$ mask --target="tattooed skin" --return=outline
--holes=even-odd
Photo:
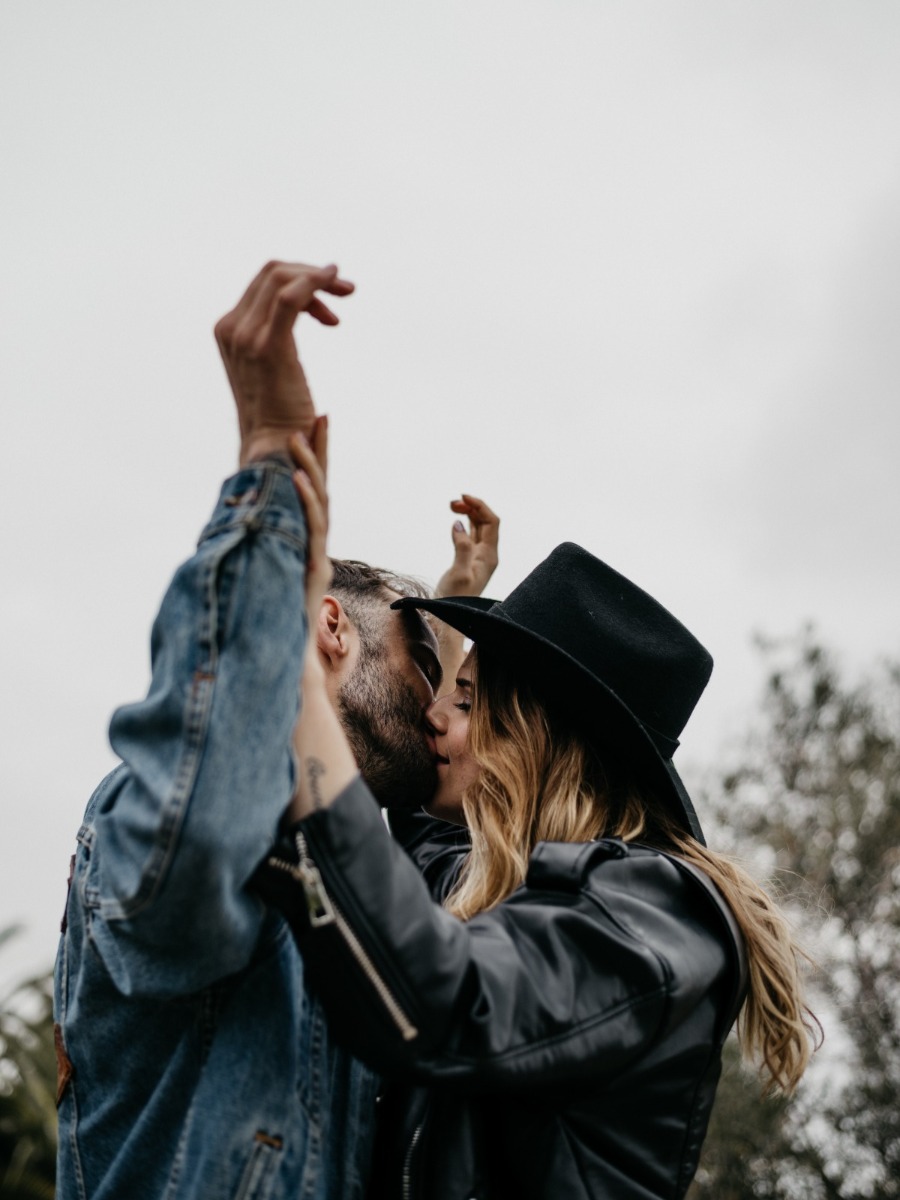
[[[320,780],[326,769],[322,761],[314,757],[308,757],[305,762],[309,788],[314,810],[320,810],[323,806],[323,801]]]

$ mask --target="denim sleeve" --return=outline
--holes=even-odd
[[[253,952],[266,910],[245,884],[272,841],[293,788],[292,734],[298,710],[299,682],[307,630],[304,605],[305,521],[287,468],[269,462],[246,468],[224,483],[219,503],[193,557],[178,570],[164,598],[152,632],[152,680],[145,700],[117,709],[110,725],[110,741],[123,763],[97,795],[87,829],[90,858],[83,892],[92,941],[119,990],[127,994],[175,995],[193,991],[244,966]]]

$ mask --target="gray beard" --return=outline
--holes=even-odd
[[[419,808],[431,799],[436,789],[437,777],[435,761],[426,741],[422,706],[413,689],[403,678],[376,658],[368,658],[360,661],[350,679],[341,687],[338,698],[339,717],[362,775],[380,805],[389,808]]]

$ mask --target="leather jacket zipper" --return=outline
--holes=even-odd
[[[271,865],[286,871],[300,884],[306,899],[311,926],[315,928],[334,924],[342,936],[358,965],[372,985],[403,1039],[409,1042],[418,1036],[418,1031],[400,1006],[340,909],[327,892],[320,871],[311,857],[305,837],[298,830],[295,840],[299,861],[295,865],[273,857],[268,860]]]
[[[406,1153],[404,1160],[402,1183],[402,1200],[411,1200],[412,1194],[412,1161],[415,1150],[422,1133],[424,1122],[422,1122],[416,1127]]]

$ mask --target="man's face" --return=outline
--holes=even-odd
[[[389,605],[397,596],[389,591],[380,620],[381,640],[362,646],[355,669],[338,692],[338,712],[360,770],[379,803],[387,807],[417,808],[430,801],[437,784],[435,755],[426,730],[423,713],[434,700],[434,689],[440,685],[441,675],[436,636],[419,612],[412,610],[391,610]]]

